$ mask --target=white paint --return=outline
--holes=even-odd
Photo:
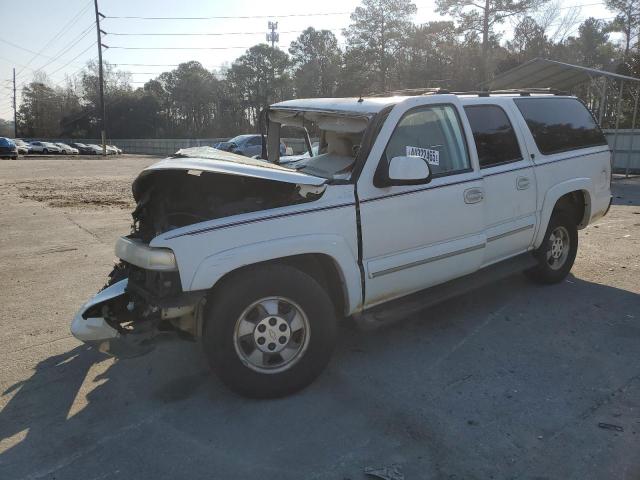
[[[584,193],[587,203],[581,228],[603,215],[610,201],[610,153],[606,147],[596,147],[545,156],[540,153],[511,96],[461,97],[453,95],[424,95],[426,96],[365,99],[328,99],[294,100],[277,104],[273,108],[292,116],[298,111],[330,112],[357,115],[374,114],[389,105],[393,106],[375,140],[357,181],[362,237],[362,257],[365,287],[364,302],[359,264],[355,187],[351,183],[336,183],[265,162],[215,153],[207,158],[168,159],[148,168],[207,171],[256,177],[325,188],[322,197],[311,202],[210,220],[166,232],[153,239],[148,248],[166,248],[174,252],[184,292],[212,288],[227,273],[247,265],[297,254],[320,254],[330,259],[337,268],[344,293],[346,315],[473,272],[487,265],[504,260],[539,246],[556,202],[564,194],[578,190]],[[404,114],[413,108],[447,103],[455,109],[460,120],[471,168],[454,174],[433,177],[428,184],[377,187],[374,178],[392,133]],[[523,156],[523,160],[480,170],[472,133],[463,108],[467,104],[494,104],[502,107],[512,121]],[[406,151],[439,163],[443,152],[409,146]]]

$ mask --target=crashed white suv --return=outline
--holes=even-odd
[[[201,341],[212,367],[229,387],[247,396],[270,397],[288,394],[309,384],[328,363],[336,335],[336,318],[350,317],[364,325],[376,325],[472,287],[480,281],[522,270],[539,282],[552,283],[562,280],[572,267],[578,245],[577,230],[606,214],[610,204],[610,148],[588,109],[576,97],[530,93],[479,95],[434,94],[409,97],[293,100],[272,105],[265,114],[266,162],[208,148],[187,149],[144,170],[132,186],[136,202],[131,234],[118,240],[115,252],[120,259],[106,287],[80,309],[71,326],[73,335],[105,352],[123,356],[149,350],[158,331],[172,330]],[[281,127],[297,127],[305,139],[309,155],[279,159]],[[319,139],[319,150],[312,149],[309,132]]]

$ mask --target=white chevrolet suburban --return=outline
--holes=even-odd
[[[364,326],[379,324],[478,285],[482,281],[521,271],[540,283],[559,283],[572,268],[578,245],[578,230],[606,214],[610,205],[610,148],[591,114],[579,100],[572,96],[527,91],[509,94],[426,94],[420,96],[293,100],[275,104],[263,113],[263,159],[252,159],[206,147],[186,149],[143,170],[132,186],[136,203],[131,234],[119,239],[114,250],[119,260],[105,288],[81,308],[70,326],[75,337],[113,355],[139,354],[150,349],[158,332],[171,330],[201,342],[213,368],[228,387],[250,397],[276,397],[296,391],[311,383],[330,360],[338,318],[351,317]],[[298,129],[307,146],[307,155],[280,159],[280,140],[283,127]],[[319,149],[311,148],[311,137],[319,137]]]

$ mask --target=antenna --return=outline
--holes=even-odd
[[[266,41],[271,43],[272,48],[275,48],[275,43],[279,42],[279,33],[277,33],[278,26],[278,22],[269,21],[268,24],[268,28],[271,32],[266,34]]]

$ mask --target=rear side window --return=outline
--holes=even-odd
[[[480,167],[484,168],[492,166],[521,160],[522,156],[515,132],[512,125],[503,109],[494,105],[478,105],[464,108],[470,123],[479,158]]]
[[[576,99],[566,98],[522,98],[514,100],[525,120],[541,153],[549,154],[607,144],[606,139],[591,114],[583,104]]]

